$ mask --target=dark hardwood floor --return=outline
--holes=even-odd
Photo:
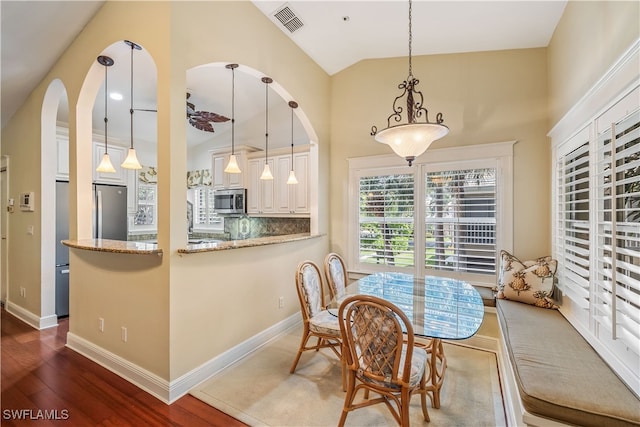
[[[36,330],[6,312],[3,306],[1,312],[1,397],[0,425],[5,426],[52,426],[56,425],[79,426],[243,426],[246,425],[189,395],[184,396],[172,404],[168,405],[97,364],[65,347],[68,320],[62,320],[57,327],[41,331]]]

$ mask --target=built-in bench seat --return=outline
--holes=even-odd
[[[514,301],[499,299],[495,303],[501,334],[501,359],[506,382],[506,400],[514,410],[516,424],[543,426],[555,425],[604,426],[640,426],[640,401],[578,332],[562,315],[558,310],[546,309]]]

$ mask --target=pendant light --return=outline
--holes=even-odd
[[[111,162],[107,147],[107,142],[108,134],[107,129],[108,119],[107,115],[108,93],[108,82],[107,73],[108,67],[112,66],[114,63],[113,59],[107,56],[102,55],[97,57],[97,61],[104,66],[105,74],[105,87],[104,89],[105,105],[104,111],[105,115],[104,120],[104,128],[105,126],[104,135],[104,148],[105,152],[104,153],[101,161],[96,170],[97,172],[110,173],[115,173],[116,171]]]
[[[141,47],[135,43],[127,40],[124,40],[126,44],[131,47],[131,68],[130,91],[130,147],[128,151],[128,154],[121,166],[127,169],[141,169],[142,167],[137,158],[136,152],[133,145],[133,116],[134,112],[133,105],[133,53],[134,49],[141,50]]]
[[[291,107],[291,169],[286,183],[292,185],[299,184],[294,172],[294,158],[293,154],[294,144],[293,132],[294,120],[294,111],[298,106],[297,102],[293,101],[289,101],[288,105]]]
[[[235,137],[234,133],[235,123],[235,75],[234,71],[238,66],[238,64],[229,64],[224,67],[232,71],[232,100],[231,104],[232,108],[231,122],[232,126],[231,140],[232,150],[229,161],[223,172],[230,173],[241,173],[234,150]]]
[[[449,130],[443,123],[442,113],[438,113],[434,122],[430,122],[428,118],[428,111],[423,105],[423,94],[414,88],[419,84],[419,80],[412,75],[412,2],[409,0],[409,67],[407,79],[397,86],[404,92],[394,99],[393,112],[388,118],[388,127],[379,131],[376,126],[372,126],[371,135],[375,137],[376,141],[389,145],[395,153],[407,160],[409,165],[430,146],[432,142],[443,137],[448,134]],[[391,125],[392,118],[395,123],[401,123],[404,109],[401,105],[395,105],[406,95],[406,101],[407,123]],[[418,121],[424,114],[424,121]]]
[[[259,179],[263,180],[273,180],[273,176],[270,170],[268,162],[268,98],[269,84],[274,81],[269,77],[264,77],[260,80],[265,84],[265,115],[266,119],[265,124],[265,164],[263,172]]]

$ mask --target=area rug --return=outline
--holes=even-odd
[[[341,386],[341,366],[332,351],[304,352],[294,374],[288,373],[297,351],[302,332],[301,327],[294,327],[279,337],[203,383],[189,394],[251,426],[336,426],[339,420],[345,396]],[[411,401],[410,414],[412,426],[506,426],[496,355],[492,352],[474,349],[456,344],[446,343],[444,349],[449,364],[441,394],[441,408],[435,409],[428,405],[431,422],[423,421],[419,395],[415,395]],[[393,426],[397,424],[385,405],[376,405],[350,412],[346,420],[345,426]]]

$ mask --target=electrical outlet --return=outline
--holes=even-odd
[[[280,296],[278,301],[279,307],[279,308],[283,308],[284,306],[284,297],[282,296]]]
[[[100,332],[104,332],[104,318],[99,318],[98,320],[98,324],[99,330]]]
[[[127,342],[127,328],[125,327],[121,327],[121,338],[123,342]]]
[[[26,298],[26,288],[24,287],[20,287],[20,296],[24,298]]]

